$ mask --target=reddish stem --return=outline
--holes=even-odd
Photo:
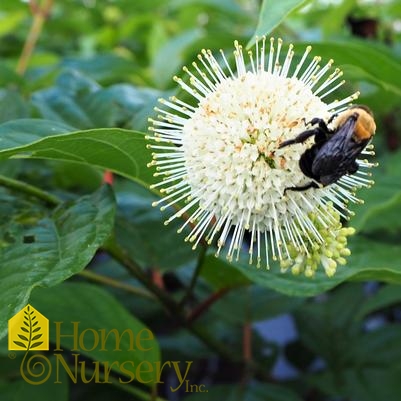
[[[152,281],[155,285],[161,289],[165,289],[163,277],[160,271],[156,269],[157,270],[152,270]]]
[[[250,362],[252,359],[252,330],[251,325],[248,321],[244,324],[243,331],[243,357],[246,362]]]
[[[231,290],[231,287],[227,287],[221,289],[209,296],[206,300],[201,303],[190,312],[187,318],[187,323],[191,323],[198,318],[205,312],[210,308],[210,306],[224,296],[227,292]]]

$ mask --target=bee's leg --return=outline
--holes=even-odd
[[[339,115],[338,111],[337,113],[332,114],[327,122],[327,124],[329,124]]]
[[[316,117],[307,122],[305,118],[302,118],[303,123],[304,121],[305,126],[312,125],[319,125],[323,122],[324,124],[324,120],[320,118]]]
[[[311,188],[320,188],[320,187],[316,182],[312,181],[311,182],[302,186],[293,187],[289,187],[285,188],[284,193],[285,195],[286,191],[296,191],[298,192],[305,191]]]
[[[307,123],[304,117],[303,120],[305,124],[305,126],[310,125],[317,125],[321,132],[326,134],[324,135],[326,135],[332,131],[328,128],[328,124],[330,124],[333,120],[334,118],[338,116],[338,113],[332,115],[331,116],[327,122],[324,120],[320,118],[314,118],[308,122]]]
[[[310,137],[318,134],[322,131],[318,128],[313,128],[315,129],[307,130],[301,133],[294,138],[293,139],[282,142],[279,146],[279,148],[283,148],[283,147],[298,143],[302,143]]]
[[[357,162],[355,160],[348,169],[347,172],[349,174],[353,174],[357,172],[359,168],[359,166]]]

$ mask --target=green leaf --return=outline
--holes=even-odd
[[[275,384],[259,383],[255,383],[255,385],[251,387],[248,397],[249,401],[271,401],[301,401],[301,398],[289,388]]]
[[[147,119],[155,114],[154,108],[157,104],[160,97],[166,97],[170,96],[170,92],[161,91],[151,88],[135,87],[131,85],[123,84],[117,84],[103,90],[101,96],[108,98],[109,104],[117,109],[115,125],[140,131],[146,131],[149,124]]]
[[[11,370],[10,367],[10,359],[1,362],[7,369],[7,374],[3,373],[2,377],[9,375],[14,378],[6,382],[0,381],[0,393],[3,401],[20,401],[24,400],[39,401],[54,399],[58,401],[69,401],[69,379],[66,372],[61,369],[56,369],[56,360],[54,356],[46,356],[52,368],[48,379],[39,385],[32,385],[21,378],[19,370],[22,361],[17,358],[13,362],[18,361],[18,365]],[[34,360],[38,364],[32,367],[32,372],[38,375],[39,378],[44,379],[48,371],[41,371],[42,367],[47,367],[46,362],[41,366],[42,360]]]
[[[364,189],[358,192],[358,196],[365,201],[362,205],[353,205],[352,208],[356,215],[352,218],[352,226],[360,231],[367,232],[379,232],[382,234],[388,234],[398,236],[401,231],[401,223],[399,218],[399,213],[401,206],[401,189],[397,184],[401,178],[401,154],[398,152],[381,161],[379,167],[373,171],[373,177],[375,181],[375,185],[370,189]]]
[[[275,317],[281,314],[288,313],[298,307],[305,299],[294,297],[289,297],[261,287],[256,286],[252,286],[248,288],[233,289],[214,303],[211,309],[221,320],[231,323],[243,323],[251,321],[258,321]],[[259,307],[264,304],[263,308]]]
[[[335,4],[332,3],[328,8],[325,2],[326,7],[322,10],[320,10],[314,15],[310,17],[312,21],[319,20],[319,26],[321,26],[325,36],[335,35],[337,32],[341,31],[348,16],[352,14],[352,12],[355,8],[357,1],[355,0],[343,0],[341,3]]]
[[[0,338],[6,334],[7,321],[26,304],[33,288],[37,286],[53,286],[85,268],[97,250],[109,236],[114,224],[114,201],[112,191],[106,186],[93,194],[61,205],[48,217],[44,218],[29,226],[23,226],[15,222],[1,227],[3,233],[9,233],[13,241],[0,248],[0,292],[2,296],[2,301],[0,305]],[[26,234],[35,239],[30,243],[24,243],[23,239]]]
[[[18,120],[0,125],[0,159],[13,158],[17,157],[22,158],[37,158],[70,161],[91,165],[107,169],[144,184],[148,184],[154,181],[151,169],[147,168],[147,164],[151,159],[151,151],[146,148],[147,142],[145,135],[139,132],[120,129],[98,129],[66,133],[66,125],[40,120]]]
[[[372,189],[364,189],[358,192],[358,197],[364,200],[364,203],[360,205],[352,205],[351,209],[356,214],[352,219],[352,226],[358,230],[366,232],[379,230],[388,231],[393,231],[400,228],[397,212],[399,216],[399,210],[401,199],[401,191],[398,191],[394,184],[395,180],[393,177],[379,176],[375,176],[376,183]]]
[[[58,121],[65,124],[69,124],[75,127],[82,129],[94,128],[98,126],[109,126],[112,120],[113,108],[108,104],[97,101],[97,95],[101,90],[101,86],[94,81],[76,71],[68,71],[61,74],[58,78],[55,86],[34,93],[32,99],[33,104],[37,107],[41,115],[46,119]]]
[[[90,77],[94,80],[106,83],[116,81],[120,81],[124,79],[124,77],[128,78],[131,73],[132,75],[133,65],[131,60],[119,56],[115,54],[96,54],[92,56],[84,58],[83,57],[77,58],[66,58],[61,62],[61,67],[80,71]]]
[[[116,186],[117,212],[116,216],[115,233],[118,243],[122,245],[133,259],[143,267],[156,267],[162,270],[168,270],[177,269],[189,264],[195,264],[199,252],[193,251],[191,246],[188,242],[184,242],[185,233],[178,235],[177,230],[183,222],[175,221],[167,226],[163,223],[166,218],[166,214],[160,212],[158,208],[152,207],[152,202],[156,201],[158,198],[148,190],[135,183],[124,183],[122,190],[118,184]]]
[[[153,339],[147,340],[150,330],[140,321],[133,316],[106,291],[93,285],[81,283],[63,283],[55,287],[35,290],[32,295],[31,304],[50,320],[50,339],[56,347],[59,339],[61,349],[73,349],[74,354],[82,354],[96,361],[106,363],[125,380],[123,368],[135,373],[137,368],[141,362],[146,361],[153,365],[161,359],[158,343],[153,334]],[[156,379],[156,368],[150,373],[145,373],[143,368],[141,379],[145,382]],[[105,335],[112,330],[116,330],[121,342],[116,342],[116,335],[112,331],[102,345],[100,330],[104,330]],[[73,322],[78,322],[77,330],[80,340],[75,342],[73,337],[74,327]],[[99,345],[94,347],[94,332],[99,333]],[[57,332],[54,322],[61,322],[59,328],[61,336],[57,339]],[[91,331],[91,334],[84,335],[85,330]],[[129,330],[134,335],[130,337]],[[124,330],[128,330],[124,335]],[[120,368],[124,362],[124,367]]]
[[[396,400],[401,389],[398,381],[394,380],[400,372],[399,364],[401,349],[400,324],[386,324],[382,321],[383,326],[366,332],[361,318],[364,314],[363,309],[367,296],[364,292],[361,284],[345,285],[332,292],[329,297],[306,303],[295,314],[298,331],[304,344],[317,355],[324,360],[327,367],[326,374],[312,377],[312,383],[316,385],[325,393],[337,397],[353,399],[374,400],[380,398],[386,394],[386,399]],[[379,376],[382,387],[385,383],[386,391],[376,390]]]
[[[364,296],[361,284],[352,284],[342,286],[332,292],[330,297],[319,302],[309,302],[304,304],[296,311],[294,315],[302,342],[317,355],[323,357],[330,366],[344,366],[349,360],[349,342],[360,333],[360,322],[355,322],[354,317],[364,300]]]
[[[264,35],[269,35],[284,19],[289,13],[305,4],[308,0],[283,0],[279,1],[269,0],[264,0],[262,4],[258,22],[256,30],[251,40],[248,42],[247,47],[248,48],[255,43],[257,37],[261,37]]]
[[[386,243],[356,235],[349,240],[349,247],[353,253],[347,259],[347,266],[338,266],[336,274],[330,278],[325,275],[323,268],[318,269],[314,278],[308,278],[302,275],[296,276],[289,272],[281,273],[277,264],[272,264],[271,269],[257,268],[244,262],[234,262],[230,263],[222,258],[216,258],[209,254],[205,259],[204,264],[206,273],[204,277],[214,283],[219,282],[219,288],[234,285],[246,285],[250,282],[293,296],[313,296],[327,291],[341,283],[350,279],[365,280],[378,280],[390,283],[401,283],[401,247],[396,244]],[[231,273],[235,277],[235,281],[230,277]]]
[[[1,124],[0,125],[0,151],[7,149],[26,145],[43,138],[50,136],[58,135],[70,132],[74,130],[72,127],[58,122],[46,120],[34,119],[18,119],[20,120],[11,121]]]
[[[185,32],[177,36],[165,43],[163,47],[157,52],[153,60],[152,65],[153,78],[157,86],[163,88],[172,82],[172,78],[182,66],[184,62],[184,51],[196,41],[202,38],[203,32],[199,29],[194,29]],[[169,62],[165,63],[168,58]]]
[[[154,89],[139,87],[127,84],[121,84],[113,85],[107,88],[102,88],[99,84],[88,77],[77,71],[65,71],[58,76],[55,86],[34,93],[31,100],[43,118],[69,124],[80,129],[115,127],[132,127],[138,130],[146,130],[148,123],[147,118],[154,113],[153,109],[159,98],[166,94]]]
[[[359,399],[364,392],[364,399],[372,401],[382,397],[387,400],[392,401],[400,400],[401,394],[401,387],[398,379],[401,373],[400,363],[401,335],[401,328],[399,324],[382,328],[367,334],[354,343],[350,356],[356,358],[356,369],[348,373],[347,382],[347,393],[354,399]]]
[[[360,68],[364,73],[361,79],[367,79],[375,83],[380,85],[385,89],[401,95],[401,66],[399,62],[395,60],[395,56],[386,48],[379,46],[367,41],[360,41],[353,39],[346,42],[325,42],[313,43],[313,54],[320,56],[325,60],[334,59],[336,67],[349,65]],[[302,44],[296,45],[302,48]],[[304,48],[308,45],[304,43]]]
[[[0,37],[13,32],[13,31],[18,30],[18,27],[21,23],[26,17],[25,11],[21,10],[20,11],[16,11],[11,13],[1,14],[0,17]]]
[[[386,308],[401,302],[401,289],[399,285],[387,285],[382,287],[373,295],[369,298],[362,304],[360,309],[358,313],[355,317],[356,320],[360,320],[369,314],[377,311],[381,309]]]
[[[216,290],[224,288],[233,288],[242,286],[246,286],[252,284],[252,280],[245,275],[241,270],[234,268],[228,262],[221,258],[215,258],[213,254],[209,253],[206,257],[202,266],[201,271],[201,275],[207,282],[213,286]]]
[[[327,278],[323,272],[318,271],[313,279],[307,278],[303,275],[297,276],[292,275],[290,272],[280,273],[278,265],[273,265],[269,271],[264,268],[257,269],[254,265],[250,265],[245,262],[234,262],[230,263],[222,258],[216,258],[210,255],[205,260],[205,264],[209,265],[207,270],[222,270],[227,275],[231,274],[236,275],[236,280],[237,284],[243,283],[244,285],[250,282],[260,285],[291,296],[313,296],[332,288],[345,279],[339,276],[339,272],[332,278]],[[224,286],[225,280],[224,277],[221,281],[221,286]],[[239,272],[242,278],[237,275]],[[213,278],[214,282],[217,279]]]
[[[341,353],[348,356],[348,364],[334,366],[324,375],[320,374],[308,379],[322,391],[335,397],[348,398],[353,400],[376,401],[380,399],[391,401],[398,401],[401,396],[401,388],[399,379],[401,372],[399,361],[401,357],[400,353],[401,347],[401,325],[396,324],[386,326],[365,334],[355,337],[353,341],[349,341],[349,347]],[[333,351],[339,353],[338,349]]]
[[[399,324],[390,324],[367,333],[354,339],[354,343],[350,344],[349,355],[352,362],[354,364],[358,367],[374,367],[383,369],[387,369],[389,365],[398,365],[401,358],[401,325]]]
[[[28,117],[28,106],[26,102],[18,92],[14,90],[0,90],[0,122],[4,122],[10,120]]]
[[[392,243],[382,242],[380,237],[376,239],[360,236],[356,236],[350,240],[349,246],[352,251],[351,255],[348,259],[348,267],[343,268],[352,274],[348,277],[359,280],[376,280],[391,283],[396,283],[401,284],[401,247],[396,243]]]
[[[93,192],[102,185],[103,175],[99,169],[88,164],[88,165],[79,164],[74,162],[66,162],[59,161],[51,163],[52,175],[52,179],[51,183],[54,187],[72,192],[76,192],[78,188],[85,192]]]
[[[33,93],[32,98],[32,103],[42,118],[71,125],[80,129],[116,127],[127,128],[146,131],[148,124],[148,118],[155,113],[154,107],[160,97],[166,97],[171,94],[154,89],[145,87],[137,87],[130,84],[118,84],[105,88],[88,76],[76,70],[67,70],[60,73],[54,85]]]
[[[0,66],[0,86],[3,87],[8,87],[12,85],[22,85],[23,81],[23,78],[17,74],[14,70],[6,65],[2,64]]]

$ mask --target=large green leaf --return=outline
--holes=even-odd
[[[229,287],[235,285],[246,285],[252,282],[292,296],[312,296],[324,292],[349,279],[368,280],[378,280],[393,283],[401,283],[401,247],[396,244],[381,242],[379,240],[369,239],[359,235],[349,240],[349,247],[353,253],[347,259],[347,266],[339,266],[335,275],[330,278],[326,276],[322,267],[317,271],[315,277],[309,278],[302,275],[294,276],[290,272],[280,273],[279,267],[274,263],[269,271],[263,268],[258,269],[254,266],[243,262],[235,262],[229,263],[222,258],[216,258],[211,255],[207,256],[204,263],[205,278],[215,285],[219,282],[218,287]]]
[[[32,224],[23,225],[17,221],[12,221],[1,226],[1,233],[2,245],[0,249],[0,291],[1,295],[0,312],[0,338],[6,334],[8,319],[25,306],[34,287],[41,286],[53,286],[85,268],[97,250],[109,236],[114,224],[114,200],[112,191],[106,186],[92,195],[83,197],[75,201],[62,204],[48,217],[43,218]]]
[[[0,90],[0,122],[3,122],[19,118],[24,118],[28,116],[28,106],[26,102],[23,98],[17,91],[13,90]]]
[[[325,60],[334,59],[335,65],[338,67],[351,65],[353,68],[357,67],[362,71],[361,78],[366,79],[379,84],[387,90],[392,91],[400,95],[401,93],[401,65],[390,52],[388,49],[378,46],[366,41],[359,41],[354,39],[346,42],[321,42],[312,44],[313,50],[313,54],[320,56]],[[297,48],[305,48],[308,44],[297,44]]]
[[[294,314],[301,341],[317,356],[324,359],[327,369],[323,374],[313,375],[308,379],[324,393],[337,397],[371,401],[379,399],[394,400],[400,399],[401,387],[399,383],[401,348],[401,324],[385,324],[384,314],[379,317],[380,326],[366,331],[361,317],[370,309],[374,310],[380,306],[376,296],[376,306],[371,305],[372,308],[365,308],[366,302],[371,302],[360,284],[345,285],[331,293],[330,297],[306,303]],[[385,307],[391,297],[395,301],[395,292],[389,293],[383,297],[388,299],[380,305]]]
[[[119,373],[122,380],[129,380],[120,373],[126,374],[125,369],[134,373],[136,379],[138,365],[142,372],[140,380],[148,384],[156,378],[156,369],[154,364],[161,361],[159,346],[156,338],[144,324],[133,316],[117,301],[108,292],[93,285],[81,283],[63,283],[54,287],[34,290],[30,303],[49,319],[50,337],[51,341],[56,347],[59,339],[61,349],[71,349],[74,354],[84,355],[96,361],[107,363],[110,368]],[[106,334],[113,330],[117,331],[120,341],[118,346],[116,334],[109,334],[102,348],[100,338],[102,328]],[[99,343],[96,347],[93,331],[99,333]],[[74,327],[78,329],[78,337],[73,338]],[[58,338],[55,322],[61,322],[58,327],[60,336]],[[145,370],[150,370],[148,364],[152,364],[152,372],[146,374]],[[87,363],[88,369],[95,367],[91,363]],[[84,329],[93,332],[84,335]],[[65,353],[64,357],[67,361],[69,354]],[[78,326],[73,326],[73,322],[78,322]],[[91,377],[89,370],[86,377]],[[142,367],[138,364],[145,361]],[[132,331],[132,338],[128,332]],[[145,340],[150,337],[154,339]],[[124,334],[124,330],[129,330]]]
[[[367,316],[368,314],[376,312],[381,309],[387,308],[393,305],[399,304],[401,301],[401,289],[399,285],[387,285],[381,287],[377,292],[366,300],[361,306],[358,312],[354,318],[354,320],[360,320]]]
[[[65,133],[65,132],[72,129],[62,124],[41,120],[18,120],[0,125],[0,159],[13,158],[37,158],[70,161],[96,166],[110,170],[134,180],[148,184],[153,181],[152,172],[146,165],[151,159],[151,151],[146,148],[147,142],[143,133],[115,128],[105,129],[97,129]]]
[[[213,304],[211,310],[218,316],[220,320],[228,322],[243,324],[250,321],[258,321],[273,318],[281,314],[289,313],[302,303],[304,299],[296,297],[289,297],[271,290],[257,286],[250,286],[252,287],[234,289],[226,294]]]
[[[22,86],[23,82],[23,78],[14,71],[13,69],[6,65],[2,63],[1,65],[0,63],[0,85],[1,87],[18,86]]]
[[[39,140],[48,136],[58,135],[74,131],[74,127],[55,121],[36,119],[18,119],[0,124],[0,152],[8,149],[27,145],[31,143]]]
[[[369,232],[380,231],[381,233],[398,234],[401,230],[401,222],[399,218],[401,207],[401,188],[399,184],[401,177],[401,153],[398,152],[380,161],[379,167],[373,171],[373,177],[376,182],[372,189],[364,189],[358,192],[358,196],[364,200],[364,204],[353,205],[352,209],[356,214],[352,221],[352,226],[360,231]]]
[[[162,48],[157,52],[152,62],[152,70],[155,83],[160,87],[167,87],[172,81],[173,74],[177,74],[178,70],[181,68],[184,61],[184,51],[196,41],[203,37],[203,31],[199,29],[192,29],[166,42]],[[165,63],[168,58],[169,62]]]
[[[116,217],[116,239],[126,250],[131,257],[143,267],[155,267],[162,270],[178,269],[186,265],[194,265],[198,256],[198,252],[193,251],[190,243],[184,241],[185,233],[178,235],[177,230],[183,222],[178,220],[166,226],[164,221],[170,213],[163,213],[157,208],[151,206],[158,198],[147,189],[135,183],[129,182],[122,186],[116,185],[117,212]]]
[[[283,0],[279,1],[269,0],[264,0],[260,11],[258,24],[255,32],[252,38],[249,42],[247,46],[248,48],[255,43],[256,37],[261,37],[264,35],[269,35],[284,19],[290,12],[301,6],[309,0]]]
[[[64,59],[61,64],[62,67],[81,71],[97,81],[106,82],[121,81],[124,77],[128,78],[132,72],[135,65],[132,60],[113,54],[96,54],[90,57],[70,58]]]
[[[319,302],[308,302],[304,304],[295,312],[294,316],[300,336],[300,340],[312,351],[316,354],[324,358],[328,364],[333,366],[338,365],[346,366],[350,359],[348,353],[349,342],[360,332],[360,321],[355,323],[354,318],[364,300],[362,285],[353,283],[342,286],[332,292],[330,297]]]
[[[375,401],[379,399],[384,399],[390,401],[398,401],[401,397],[401,385],[399,379],[401,372],[400,362],[401,354],[401,328],[399,324],[392,324],[362,335],[350,344],[349,350],[350,358],[353,362],[355,369],[346,371],[345,389],[344,393],[348,394],[351,399],[356,399],[366,401]]]
[[[43,118],[62,122],[81,129],[95,128],[98,126],[108,127],[113,117],[113,109],[110,104],[106,104],[97,100],[97,93],[102,90],[99,84],[77,71],[67,71],[60,74],[56,81],[56,85],[34,93],[32,97],[32,102],[37,108]]]
[[[374,401],[381,399],[391,401],[398,401],[401,396],[401,387],[399,379],[401,372],[400,364],[401,338],[401,326],[397,324],[385,326],[371,332],[358,335],[348,341],[348,347],[341,349],[332,347],[332,354],[342,355],[345,363],[329,366],[332,368],[324,374],[319,374],[314,377],[310,378],[311,382],[323,392],[328,393],[336,398],[340,396],[355,400]],[[336,336],[335,333],[325,333],[331,337]],[[337,338],[341,337],[341,333],[337,333]]]
[[[4,401],[22,401],[20,400],[40,401],[52,399],[57,399],[57,401],[69,401],[69,383],[67,373],[62,370],[52,369],[49,378],[43,383],[39,385],[33,385],[22,379],[19,370],[23,354],[17,354],[17,358],[11,361],[9,357],[0,362],[5,369],[2,376],[13,378],[6,382],[0,382],[0,393]],[[33,372],[42,378],[47,374],[47,370],[43,376],[41,361],[36,361],[40,363],[33,367]],[[54,356],[47,356],[51,366],[55,366],[56,360]],[[18,362],[17,366],[13,366],[13,362]],[[16,376],[18,379],[14,380]]]
[[[276,264],[272,265],[270,271],[263,268],[258,269],[254,266],[246,263],[236,262],[230,263],[222,258],[216,258],[210,255],[204,261],[208,266],[206,279],[216,280],[211,273],[214,270],[216,275],[220,275],[221,281],[220,285],[224,287],[225,280],[223,276],[229,276],[232,272],[236,277],[236,284],[238,285],[242,282],[244,286],[250,282],[267,287],[291,296],[312,296],[328,290],[343,281],[345,277],[341,277],[339,272],[332,278],[327,278],[322,271],[318,271],[313,279],[307,278],[303,275],[297,276],[292,275],[290,272],[280,273],[279,268]],[[227,278],[228,282],[229,287],[232,282],[231,278]],[[242,277],[236,275],[240,273]]]
[[[360,280],[376,280],[391,283],[401,283],[401,248],[399,244],[393,243],[381,242],[381,238],[372,238],[357,236],[350,241],[350,247],[352,253],[348,260],[349,267],[342,268],[348,273],[347,277]]]
[[[127,84],[121,84],[113,85],[107,88],[103,88],[95,81],[77,71],[64,71],[58,77],[55,85],[47,89],[35,92],[32,97],[32,101],[43,118],[53,120],[72,125],[80,129],[116,127],[133,127],[137,130],[145,130],[148,124],[147,118],[154,113],[153,108],[157,102],[157,99],[163,95],[160,91],[148,88],[138,87]]]

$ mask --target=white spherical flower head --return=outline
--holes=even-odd
[[[218,61],[208,49],[198,55],[199,63],[192,63],[193,69],[183,68],[189,77],[189,84],[179,78],[174,79],[196,101],[192,105],[175,97],[159,101],[165,106],[156,120],[151,120],[154,144],[149,146],[155,150],[152,162],[162,180],[154,186],[166,195],[156,204],[163,203],[162,208],[178,204],[180,208],[166,223],[185,214],[186,220],[179,231],[189,224],[192,228],[186,239],[197,245],[203,237],[209,244],[217,240],[218,253],[226,245],[227,259],[238,258],[245,247],[243,238],[248,237],[249,263],[256,261],[258,267],[263,259],[268,267],[270,257],[284,261],[294,260],[294,249],[303,255],[309,255],[312,243],[315,254],[317,248],[324,249],[328,237],[320,234],[320,226],[328,233],[334,222],[331,215],[324,212],[326,204],[331,201],[342,216],[346,217],[348,201],[358,201],[353,192],[356,187],[371,185],[368,174],[359,169],[356,175],[342,177],[337,183],[321,188],[297,192],[285,189],[307,184],[311,180],[300,171],[299,160],[303,152],[313,144],[313,138],[301,143],[279,149],[280,144],[306,130],[306,123],[316,117],[328,120],[331,115],[347,108],[352,100],[356,99],[357,93],[331,103],[325,103],[324,99],[345,82],[340,80],[342,73],[338,68],[331,72],[333,60],[320,67],[320,57],[314,57],[310,63],[306,62],[312,47],[307,48],[297,65],[292,66],[294,52],[291,44],[285,57],[281,56],[282,40],[271,40],[268,49],[264,38],[256,47],[255,54],[249,51],[249,61],[245,62],[242,47],[236,43],[234,54],[236,67],[233,71],[222,50]],[[371,167],[370,162],[358,161],[360,167]]]

